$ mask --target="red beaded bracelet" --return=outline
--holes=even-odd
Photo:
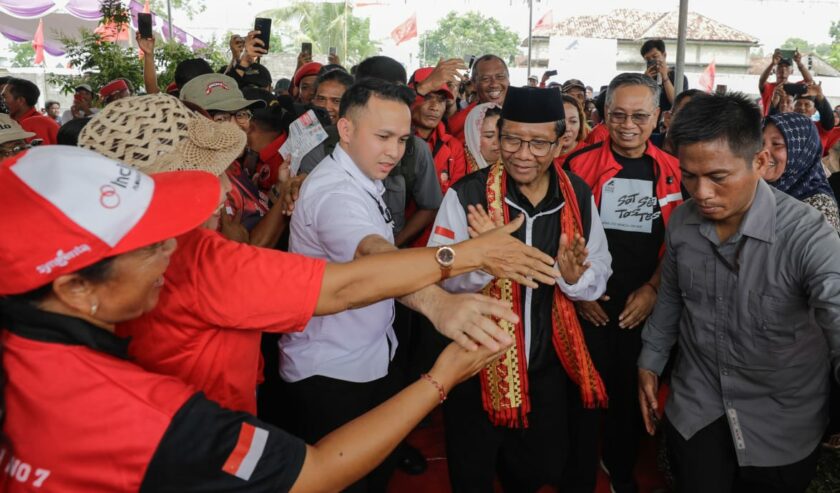
[[[440,403],[442,403],[447,399],[447,395],[442,385],[440,384],[433,378],[427,373],[421,374],[421,378],[427,381],[433,385],[438,391],[440,399]]]

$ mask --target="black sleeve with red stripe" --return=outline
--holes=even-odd
[[[198,393],[185,403],[176,414],[161,441],[150,463],[141,488],[141,493],[158,492],[186,493],[193,492],[284,492],[289,490],[296,480],[303,465],[306,449],[303,441],[246,413],[227,410]]]

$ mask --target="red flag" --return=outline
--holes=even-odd
[[[712,93],[714,89],[715,85],[715,76],[716,72],[715,65],[715,60],[713,59],[710,63],[704,70],[699,79],[699,84],[700,88],[704,90],[708,93]]]
[[[32,45],[35,50],[34,66],[35,65],[44,63],[44,44],[43,23],[43,19],[39,19],[39,23],[32,42]]]
[[[418,36],[416,18],[416,13],[415,13],[403,23],[398,26],[391,32],[391,36],[397,45]]]
[[[553,18],[553,14],[550,9],[544,16],[537,21],[533,28],[534,31],[541,30],[545,30],[552,29],[554,26]]]

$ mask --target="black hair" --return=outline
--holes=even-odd
[[[316,94],[319,85],[324,82],[333,81],[337,82],[345,87],[345,89],[349,88],[355,81],[354,77],[342,70],[334,69],[336,70],[329,71],[319,75],[316,80],[315,87]]]
[[[369,78],[378,78],[394,84],[407,84],[407,74],[404,66],[392,58],[385,56],[374,56],[366,59],[359,63],[356,67],[355,77],[358,79]]]
[[[409,109],[414,100],[414,93],[404,85],[394,83],[378,78],[368,77],[357,80],[343,95],[340,104],[339,117],[345,117],[350,110],[367,106],[368,102],[372,96],[391,101],[399,102],[405,104]]]
[[[77,146],[79,135],[82,130],[88,123],[91,119],[91,117],[87,117],[83,118],[75,118],[61,125],[57,133],[57,144],[60,145]]]
[[[268,132],[273,132],[279,134],[288,130],[290,125],[298,116],[285,110],[280,104],[276,103],[266,108],[262,108],[254,111],[251,119],[251,123],[261,130]]]
[[[598,113],[602,120],[605,120],[605,113],[606,99],[607,91],[603,89],[594,99],[595,108],[598,112]]]
[[[485,118],[495,116],[501,116],[501,111],[503,110],[499,107],[495,106],[487,109],[485,113]]]
[[[33,107],[37,104],[38,99],[40,96],[40,91],[36,84],[28,80],[11,77],[6,83],[12,96],[15,98],[22,97],[28,106]]]
[[[675,96],[672,106],[672,114],[675,108],[679,108],[683,101],[687,98],[692,98],[699,95],[706,94],[705,92],[699,89],[687,89]]]
[[[754,157],[762,148],[762,113],[758,106],[742,93],[735,92],[722,95],[701,94],[693,97],[680,110],[670,125],[668,132],[676,153],[680,146],[704,142],[723,141],[727,143],[732,153],[744,159],[750,167]]]
[[[777,64],[778,65],[785,65],[789,67],[793,67],[793,63],[791,59],[787,58],[781,58]]]
[[[656,49],[665,55],[666,51],[664,40],[659,39],[651,39],[644,42],[640,50],[641,57],[643,57],[652,50]]]
[[[174,75],[174,79],[177,87],[180,89],[189,81],[201,75],[212,73],[215,73],[207,61],[201,58],[194,58],[182,61],[177,64]]]
[[[45,106],[44,106],[47,110],[51,105],[58,104],[60,107],[60,102],[53,100],[49,100],[45,102]]]
[[[111,277],[113,262],[116,256],[112,256],[100,260],[73,273],[80,277],[93,283],[100,283],[105,281]],[[29,303],[34,304],[43,300],[52,291],[52,282],[21,294],[12,295],[4,297],[4,299]]]
[[[349,73],[346,68],[339,64],[326,64],[321,67],[316,75],[320,77],[320,76],[332,71],[337,70],[341,71],[345,73]]]
[[[508,71],[508,67],[506,62],[503,59],[496,55],[490,54],[485,54],[474,61],[471,72],[470,77],[471,81],[475,82],[478,74],[478,68],[481,63],[488,61],[498,61],[502,63],[506,71]]]

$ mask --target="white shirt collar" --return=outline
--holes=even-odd
[[[332,157],[354,180],[357,183],[366,191],[380,198],[385,190],[384,183],[380,180],[373,180],[365,175],[339,143],[333,150]]]

